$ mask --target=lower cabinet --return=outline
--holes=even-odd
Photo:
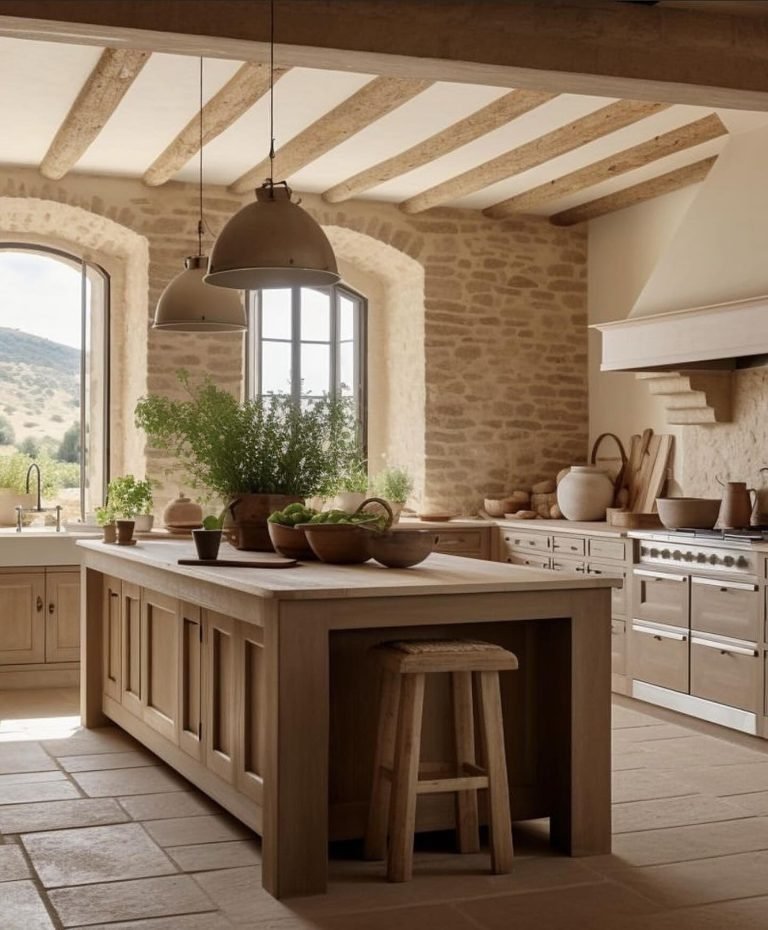
[[[57,569],[35,568],[26,570],[0,570],[0,673],[10,666],[37,666],[36,671],[45,672],[47,666],[56,666],[62,663],[77,663],[79,659],[80,635],[80,569]]]

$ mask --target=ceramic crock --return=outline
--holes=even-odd
[[[594,466],[573,466],[557,487],[557,499],[559,508],[566,519],[574,521],[596,521],[605,519],[607,508],[612,505],[614,491],[613,484],[606,472]]]

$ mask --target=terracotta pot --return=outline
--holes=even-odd
[[[604,520],[607,508],[612,504],[614,491],[613,482],[603,470],[593,466],[573,466],[557,487],[557,503],[564,517],[569,520],[578,521],[591,521]]]
[[[203,510],[199,504],[194,502],[189,498],[180,494],[177,498],[170,502],[165,508],[162,515],[164,525],[170,529],[188,530],[202,526]]]
[[[112,523],[103,524],[102,531],[103,529],[103,542],[109,544],[115,544],[117,541],[117,529],[116,525],[113,521]]]
[[[274,551],[270,538],[267,519],[271,513],[282,510],[291,503],[302,502],[303,498],[296,496],[276,494],[253,494],[245,493],[228,504],[224,528],[229,542],[238,549],[252,551]]]
[[[217,558],[222,537],[222,530],[193,529],[192,534],[199,560],[214,560]]]
[[[372,557],[378,562],[388,567],[403,568],[419,564],[430,555],[438,541],[438,537],[432,530],[414,530],[404,529],[394,530],[373,534],[369,542],[369,547]]]
[[[309,544],[303,527],[290,527],[275,523],[268,522],[268,532],[275,551],[287,558],[292,558],[300,560],[313,560],[317,558]]]
[[[373,534],[371,530],[353,524],[302,524],[307,539],[314,553],[321,562],[332,564],[358,564],[369,560],[371,556],[369,545]]]
[[[116,521],[117,535],[117,545],[128,545],[132,543],[133,539],[134,526],[135,526],[134,520],[118,519]]]

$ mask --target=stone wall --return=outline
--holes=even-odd
[[[373,348],[384,357],[387,425],[372,423],[372,429],[384,429],[395,458],[415,471],[422,494],[411,503],[422,508],[474,512],[485,497],[550,476],[562,466],[585,459],[587,438],[586,299],[586,237],[579,229],[558,229],[535,217],[511,221],[490,221],[474,211],[442,209],[406,217],[395,206],[361,201],[331,207],[310,194],[302,203],[328,229],[344,260],[379,279],[385,292],[386,342]],[[179,389],[173,372],[180,367],[211,376],[234,393],[242,390],[242,336],[163,333],[149,329],[153,307],[166,284],[181,270],[184,256],[196,252],[196,187],[175,182],[151,191],[135,180],[72,175],[59,182],[44,181],[35,170],[21,169],[0,173],[0,198],[36,198],[51,205],[65,204],[112,221],[146,240],[148,260],[144,330],[124,332],[147,390],[174,395]],[[205,215],[212,237],[244,201],[212,186],[205,191]],[[148,452],[146,471],[166,484],[158,499],[158,510],[178,484],[178,476],[164,473],[170,464]],[[128,410],[116,411],[126,448],[135,442]],[[117,320],[126,320],[127,301],[118,294],[113,311]],[[130,276],[130,266],[116,254],[112,272]],[[15,232],[36,236],[35,228]],[[0,235],[6,233],[0,212]]]

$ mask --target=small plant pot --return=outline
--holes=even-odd
[[[193,529],[192,534],[199,560],[211,561],[217,558],[222,537],[222,530]]]
[[[104,524],[102,528],[103,532],[103,542],[107,544],[115,544],[117,541],[117,529],[116,525],[113,521],[112,523]]]
[[[135,517],[135,521],[134,533],[147,533],[151,531],[153,526],[154,516],[153,514],[140,514]]]
[[[134,520],[116,520],[117,540],[118,545],[130,545],[134,542],[133,537],[135,522]]]

